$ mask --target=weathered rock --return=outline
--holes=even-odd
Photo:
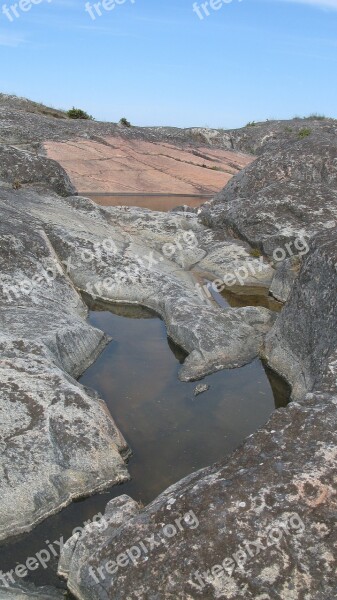
[[[104,516],[100,523],[94,523],[85,527],[83,532],[72,537],[64,545],[63,550],[60,558],[58,570],[59,575],[65,579],[67,579],[72,575],[71,570],[80,571],[85,561],[100,548],[111,543],[111,535],[113,531],[124,525],[126,518],[131,519],[135,516],[140,513],[140,506],[133,500],[125,495],[121,495],[107,504]],[[80,588],[74,590],[76,594],[80,594]]]
[[[128,476],[124,461],[128,454],[127,446],[104,404],[93,391],[86,390],[74,380],[96,358],[107,342],[104,334],[85,323],[87,309],[63,269],[46,235],[31,218],[15,209],[1,205],[0,244],[0,266],[1,270],[0,293],[0,400],[1,425],[0,492],[1,496],[0,517],[0,540],[29,530],[39,522],[68,504],[74,499],[127,480]]]
[[[67,174],[59,164],[54,161],[35,154],[26,150],[19,149],[8,145],[0,145],[0,181],[11,184],[15,188],[27,185],[33,185],[47,189],[51,189],[62,196],[67,196],[75,193],[76,191]]]
[[[291,258],[286,259],[276,266],[276,271],[271,284],[269,292],[274,298],[283,303],[287,301],[290,295],[292,288],[300,270],[301,262],[300,258],[296,255]]]
[[[108,210],[100,209],[87,199],[75,197],[64,200],[18,192],[16,196],[16,207],[24,200],[25,208],[46,232],[56,254],[64,264],[71,264],[69,275],[76,288],[105,301],[124,302],[142,305],[155,311],[165,320],[169,336],[190,355],[183,366],[181,376],[184,380],[201,378],[206,374],[225,367],[239,366],[251,361],[259,353],[264,335],[272,324],[274,317],[268,310],[261,308],[249,308],[225,310],[217,307],[201,294],[190,268],[202,266],[208,254],[207,247],[213,248],[211,233],[197,223],[195,216],[166,215],[149,211],[112,209]],[[222,245],[224,271],[234,272],[248,262],[254,266],[254,272],[259,273],[261,261],[252,258],[242,244],[233,242]],[[211,252],[207,264],[208,274],[218,275],[220,251],[218,243],[216,258],[212,259]],[[267,264],[260,274],[261,285],[269,286],[272,270]],[[170,260],[163,249],[169,241],[172,247]],[[183,237],[186,232],[190,237]]]
[[[104,404],[97,395],[86,390],[54,364],[51,357],[40,344],[18,340],[10,343],[0,337],[1,422],[1,476],[0,540],[29,530],[36,524],[65,506],[75,498],[86,496],[112,485],[126,481],[129,477],[121,454],[127,456],[126,444],[117,429]]]
[[[170,488],[142,511],[126,498],[117,499],[109,505],[109,515],[116,513],[116,524],[112,520],[104,533],[91,528],[83,539],[70,538],[60,563],[60,573],[67,578],[69,588],[79,600],[129,600],[136,598],[150,600],[214,598],[269,600],[328,600],[337,597],[336,570],[336,527],[337,491],[336,478],[337,420],[336,257],[336,149],[334,128],[317,125],[314,135],[302,140],[271,139],[272,155],[267,153],[230,182],[224,192],[202,211],[202,222],[227,233],[234,232],[278,261],[277,248],[287,251],[277,269],[271,289],[278,299],[289,299],[266,340],[265,351],[269,364],[292,384],[294,402],[274,413],[265,427],[251,436],[228,460],[190,476]],[[214,252],[204,244],[205,255],[190,265],[195,273],[208,265],[213,272],[224,268],[216,246]],[[193,527],[182,526],[184,517],[193,510]],[[221,242],[214,232],[209,235],[213,243]],[[180,322],[178,300],[174,317]],[[295,245],[296,240],[303,240],[310,237],[310,242]],[[148,244],[152,235],[146,233]],[[265,142],[259,139],[261,150]]]
[[[337,230],[335,229],[318,235],[311,240],[311,248],[309,254],[304,258],[303,263],[299,276],[294,285],[290,297],[274,327],[266,339],[265,352],[268,361],[272,368],[284,376],[292,385],[292,394],[294,398],[300,398],[307,391],[321,388],[323,378],[333,371],[332,365],[337,346],[336,328],[337,316],[336,290],[337,286]],[[332,381],[330,389],[335,389],[335,382]]]
[[[177,143],[159,142],[152,142],[137,138],[127,139],[122,138],[119,131],[113,136],[107,135],[103,138],[87,139],[80,138],[62,142],[46,141],[43,146],[47,156],[59,162],[67,172],[76,188],[80,193],[111,192],[148,193],[187,194],[194,195],[215,193],[231,179],[240,169],[249,164],[254,159],[243,154],[219,149],[212,149],[206,146],[194,146],[177,147]],[[138,135],[141,139],[141,130]]]
[[[136,598],[150,600],[215,598],[275,600],[306,598],[314,600],[329,600],[336,597],[337,587],[335,576],[336,560],[334,549],[337,540],[335,522],[337,503],[335,475],[337,396],[316,393],[307,395],[300,403],[293,403],[275,413],[265,427],[249,438],[230,460],[194,474],[173,486],[142,511],[130,511],[131,500],[122,497],[109,504],[110,525],[102,534],[97,527],[88,529],[85,538],[69,540],[61,560],[60,573],[68,578],[68,588],[80,600],[124,600]],[[195,516],[187,524],[186,517],[191,510]],[[124,509],[126,514],[122,525],[120,516]],[[117,522],[112,521],[115,507]]]
[[[163,127],[121,127],[115,123],[99,122],[88,120],[74,120],[67,118],[65,113],[24,99],[0,94],[0,143],[8,144],[48,156],[60,162],[66,169],[77,189],[81,192],[157,192],[188,194],[213,193],[222,187],[239,170],[254,159],[240,152],[234,152],[227,140],[216,143],[206,136],[199,136],[198,130]]]
[[[1,482],[0,537],[4,538],[25,531],[66,505],[74,498],[89,494],[128,478],[123,459],[127,454],[126,445],[102,402],[74,381],[95,359],[107,341],[104,335],[85,322],[87,311],[75,288],[88,294],[94,299],[142,305],[156,311],[166,321],[168,335],[189,354],[179,374],[182,380],[198,379],[216,370],[243,365],[257,356],[262,348],[264,337],[276,317],[264,308],[221,309],[200,293],[192,269],[202,269],[214,277],[220,272],[234,271],[249,263],[258,273],[261,261],[251,257],[246,246],[233,240],[222,242],[198,222],[196,215],[152,213],[148,211],[115,209],[103,210],[86,199],[74,196],[63,199],[55,195],[42,195],[28,189],[15,191],[3,188],[0,192],[0,205],[3,221],[0,226],[1,293],[0,312],[1,337],[0,342],[1,367],[0,371],[3,423],[3,442],[1,464],[4,476]],[[269,286],[272,271],[268,264],[259,277],[261,286]],[[170,258],[162,251],[165,244],[171,244]]]
[[[207,384],[198,384],[195,388],[194,392],[194,396],[196,397],[204,393],[209,390],[210,386]]]
[[[262,351],[265,336],[275,318],[264,308],[219,309],[195,287],[205,279],[246,272],[242,285],[269,287],[274,272],[270,265],[253,256],[247,245],[228,234],[235,232],[272,258],[277,247],[292,243],[292,254],[303,254],[303,264],[288,301],[267,340],[265,352],[270,364],[292,383],[294,402],[274,414],[265,427],[249,438],[230,459],[193,475],[171,487],[144,510],[124,495],[108,504],[105,524],[87,526],[84,535],[69,539],[61,556],[60,571],[77,599],[149,600],[215,598],[267,600],[330,600],[337,597],[336,572],[336,383],[337,379],[336,320],[336,125],[332,122],[314,123],[312,132],[299,141],[299,132],[282,131],[278,122],[234,132],[163,129],[118,129],[124,139],[194,144],[196,158],[201,138],[212,147],[247,147],[257,132],[254,150],[263,156],[228,185],[225,192],[202,211],[203,222],[217,228],[215,232],[200,224],[192,213],[155,214],[145,211],[116,209],[102,210],[84,198],[39,194],[32,190],[11,191],[5,182],[0,192],[2,297],[1,306],[0,368],[2,424],[1,486],[0,529],[4,537],[26,529],[68,503],[72,497],[92,492],[127,476],[122,457],[128,449],[102,402],[73,379],[93,360],[106,342],[103,334],[85,324],[86,310],[75,289],[105,301],[140,304],[155,310],[166,322],[168,333],[188,354],[180,378],[195,379],[220,368],[244,364]],[[9,110],[7,100],[0,99],[0,112],[4,118],[0,140],[39,151],[45,139],[61,141],[82,137],[104,143],[103,137],[117,135],[114,124],[74,123],[41,115],[37,106],[28,115],[19,103]],[[282,298],[290,294],[292,259],[279,266],[271,289]],[[32,279],[51,262],[59,267],[51,282]],[[295,239],[305,234],[311,237],[324,230],[308,247],[294,248]],[[185,244],[191,231],[196,244]]]
[[[295,254],[300,253],[295,244],[295,240],[305,237],[311,237],[321,230],[334,228],[337,223],[337,144],[335,140],[309,138],[284,147],[276,154],[264,155],[232,179],[223,191],[203,207],[200,215],[201,221],[211,227],[224,228],[233,232],[271,257],[277,248],[285,248],[287,243],[291,245],[291,252]]]

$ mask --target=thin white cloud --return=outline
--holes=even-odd
[[[0,46],[11,47],[13,48],[25,43],[25,39],[15,34],[6,33],[4,34],[0,32]]]
[[[302,4],[313,6],[324,9],[337,10],[337,0],[282,0],[284,1]]]

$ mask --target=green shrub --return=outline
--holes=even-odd
[[[286,126],[284,130],[284,131],[288,133],[292,133],[293,132],[293,128],[288,126]]]
[[[324,115],[319,114],[315,113],[312,114],[307,117],[307,118],[311,120],[325,120],[327,117]]]
[[[256,122],[254,121],[250,122],[248,122],[246,126],[247,127],[252,127],[256,125]]]
[[[304,129],[299,130],[298,135],[300,139],[306,138],[307,137],[311,135],[311,130],[307,128],[302,128]]]
[[[67,111],[67,116],[72,119],[78,119],[91,120],[94,118],[93,117],[81,109],[73,107],[73,108]]]
[[[122,119],[121,117],[119,124],[120,122],[120,125],[127,127],[131,127],[131,123],[124,117]]]

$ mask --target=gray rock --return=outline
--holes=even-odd
[[[209,256],[207,264],[208,274],[213,271],[213,277],[218,274],[220,249],[212,259],[213,245],[210,232],[198,224],[194,216],[187,217],[178,215],[166,216],[161,213],[128,209],[105,210],[97,207],[89,200],[73,196],[66,200],[19,191],[15,194],[18,210],[22,202],[38,226],[45,229],[56,255],[65,264],[72,263],[69,275],[77,289],[102,300],[142,305],[158,313],[166,322],[168,335],[190,355],[182,367],[181,376],[183,380],[197,379],[225,367],[242,366],[258,355],[265,334],[273,324],[274,316],[267,309],[252,307],[225,310],[219,308],[202,296],[191,271],[192,265],[196,271],[205,269],[203,263]],[[272,270],[269,266],[260,273],[260,261],[252,258],[241,243],[223,243],[222,254],[224,263],[222,273],[234,272],[248,262],[254,266],[255,280],[260,277],[261,285],[269,286]],[[189,225],[196,228],[195,243],[192,247],[180,240],[179,235],[187,231]],[[162,249],[169,241],[176,251],[169,260]],[[3,196],[7,205],[11,205],[11,193]],[[177,234],[180,242],[176,245]]]
[[[206,225],[235,233],[254,247],[258,247],[265,254],[272,257],[275,250],[285,248],[290,243],[290,249],[286,251],[289,256],[303,253],[303,247],[300,243],[298,249],[294,241],[304,237],[311,237],[321,230],[334,228],[337,223],[337,136],[329,136],[322,131],[305,139],[285,144],[276,152],[263,155],[233,178],[224,189],[211,201],[205,204],[200,214],[201,221]]]
[[[227,236],[234,233],[272,257],[276,249],[305,236],[310,238],[310,248],[296,248],[277,268],[271,288],[275,296],[288,301],[266,339],[264,352],[271,366],[292,384],[293,402],[273,414],[266,426],[251,436],[229,459],[191,475],[167,490],[142,511],[126,498],[110,503],[109,514],[116,512],[116,520],[103,532],[91,528],[83,540],[71,539],[61,560],[60,573],[67,578],[69,588],[79,600],[118,600],[136,598],[150,600],[216,598],[264,600],[329,600],[337,597],[335,548],[337,543],[335,523],[336,507],[337,381],[336,296],[336,149],[334,123],[318,124],[308,138],[298,141],[298,132],[288,138],[288,132],[281,133],[278,127],[264,140],[259,126],[257,144],[263,156],[229,184],[222,194],[202,210],[202,222]],[[221,267],[221,258],[204,247],[206,253],[193,267],[194,271],[211,262],[214,270]],[[178,527],[192,510],[195,516],[192,527]],[[179,307],[174,317],[180,322]]]
[[[330,600],[337,597],[335,576],[336,454],[337,357],[336,342],[336,122],[312,122],[310,136],[299,141],[301,122],[294,123],[295,131],[288,132],[279,121],[227,132],[194,129],[156,128],[119,130],[120,135],[193,144],[203,139],[211,146],[250,150],[262,156],[233,180],[222,194],[201,211],[201,224],[193,213],[160,214],[130,209],[101,209],[86,199],[72,196],[66,200],[44,190],[50,176],[58,192],[69,194],[62,172],[36,154],[45,139],[95,138],[117,132],[115,124],[79,123],[41,113],[41,107],[0,95],[1,141],[18,147],[5,149],[0,194],[0,259],[1,263],[0,310],[1,481],[0,532],[2,538],[27,530],[80,495],[92,493],[128,477],[124,462],[128,450],[105,406],[95,393],[80,386],[74,379],[95,359],[108,340],[85,322],[87,312],[78,292],[109,302],[125,302],[154,309],[166,322],[168,334],[189,354],[180,375],[183,380],[197,379],[218,369],[243,365],[264,350],[269,363],[292,383],[295,402],[277,412],[227,460],[192,475],[168,489],[144,510],[125,495],[108,504],[105,522],[87,526],[84,535],[71,538],[64,547],[58,571],[78,599],[149,600],[215,598],[267,600]],[[273,258],[275,249],[304,235],[313,238],[296,281],[285,263],[278,267],[272,286],[274,293],[289,300],[265,342],[265,337],[276,318],[262,308],[220,309],[199,293],[196,281],[247,271],[242,285],[269,288],[275,272],[270,264],[260,272],[261,262],[236,235]],[[26,184],[38,189],[11,190],[18,162],[19,173],[29,172]],[[197,244],[193,247],[177,246],[176,232],[193,231]],[[58,266],[52,281],[33,278],[52,264]],[[169,257],[162,250],[166,243],[176,248]],[[24,597],[37,597],[26,589]],[[224,562],[226,570],[213,566]]]
[[[84,389],[75,380],[97,357],[108,341],[104,334],[86,323],[87,309],[62,267],[45,233],[26,211],[20,212],[17,206],[3,205],[0,199],[2,220],[0,227],[0,358],[0,401],[1,425],[0,492],[2,501],[0,507],[0,540],[29,530],[36,524],[65,506],[75,499],[129,479],[124,460],[129,452],[125,442],[104,404],[94,392]],[[2,192],[14,200],[13,192]]]
[[[252,436],[226,461],[192,475],[173,486],[140,512],[130,499],[122,497],[109,504],[109,515],[116,513],[116,523],[112,520],[103,534],[97,527],[88,529],[81,541],[73,538],[67,543],[61,562],[60,573],[67,577],[69,590],[80,600],[117,600],[139,598],[150,600],[215,598],[279,600],[306,597],[315,600],[329,600],[336,597],[337,587],[335,576],[336,559],[334,549],[337,540],[335,523],[336,489],[334,482],[336,454],[336,395],[318,393],[307,395],[302,401],[275,412],[266,426]],[[124,511],[124,523],[120,521]]]
[[[276,271],[271,284],[269,292],[274,298],[283,303],[287,301],[290,295],[292,288],[300,270],[301,262],[298,256],[294,256],[281,262],[277,267]]]
[[[75,380],[96,358],[107,342],[104,334],[86,324],[87,310],[78,293],[83,292],[95,299],[145,306],[157,312],[166,322],[168,335],[189,354],[181,369],[180,378],[185,381],[200,379],[205,375],[223,368],[240,366],[253,360],[262,349],[264,337],[274,322],[274,314],[263,308],[220,309],[196,289],[197,275],[206,270],[214,276],[238,269],[249,263],[257,273],[261,262],[251,257],[245,245],[234,240],[223,242],[198,222],[195,215],[169,215],[129,209],[103,210],[87,199],[74,196],[63,199],[54,194],[42,194],[32,190],[13,190],[2,188],[0,192],[0,208],[3,220],[0,226],[0,308],[1,400],[3,445],[0,463],[4,476],[1,480],[0,539],[26,531],[76,498],[93,493],[126,480],[128,476],[124,461],[129,452],[103,402],[93,393],[80,387]],[[273,271],[269,265],[260,275],[260,285],[268,286]],[[170,242],[175,253],[169,259],[161,249]],[[193,232],[194,245],[190,246],[179,235]]]
[[[335,355],[337,345],[336,328],[337,315],[336,294],[337,281],[336,272],[337,257],[336,253],[337,230],[335,229],[318,235],[312,239],[310,252],[305,258],[298,278],[295,283],[288,301],[281,313],[274,327],[266,339],[265,348],[265,355],[271,367],[285,377],[292,385],[292,397],[297,398],[302,397],[304,393],[313,389],[321,388],[323,378],[327,381],[332,376],[331,384],[325,389],[334,390],[336,380],[333,376]]]
[[[76,191],[64,169],[55,161],[37,155],[31,152],[6,145],[0,145],[0,181],[11,184],[15,188],[28,185],[38,186],[45,189],[51,189],[62,196],[68,196],[74,194]]]
[[[196,397],[199,395],[204,393],[210,389],[210,385],[206,384],[200,384],[196,386],[194,390],[194,396]]]

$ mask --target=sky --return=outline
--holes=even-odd
[[[231,128],[244,126],[248,122],[277,118],[284,119],[316,113],[337,118],[337,0],[212,0],[208,2],[188,0],[104,0],[99,3],[93,0],[11,0],[0,1],[0,91],[26,97],[57,108],[69,109],[73,106],[86,110],[98,120],[117,121],[124,116],[135,125],[167,125],[181,127],[199,126]]]

